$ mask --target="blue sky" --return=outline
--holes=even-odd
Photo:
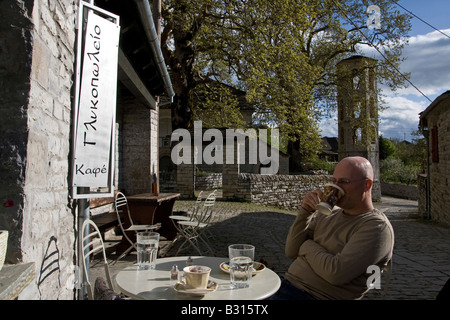
[[[409,44],[403,49],[403,56],[407,58],[400,68],[401,72],[411,72],[410,81],[432,101],[441,94],[450,89],[450,38],[443,35],[418,19],[414,17],[411,20],[412,27],[410,31]],[[426,109],[431,102],[412,86],[392,92],[388,89],[383,89],[387,108],[380,116],[379,134],[386,138],[394,138],[412,140],[411,132],[417,130],[420,112]],[[450,0],[400,0],[398,3],[432,26],[450,36]],[[323,136],[337,136],[337,120],[328,120],[321,125]],[[398,7],[399,11],[404,12],[402,8]]]

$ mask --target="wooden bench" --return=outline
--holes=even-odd
[[[109,230],[118,226],[119,226],[119,222],[115,211],[105,211],[105,212],[93,215],[91,215],[91,220],[96,224],[100,231],[104,241],[104,234]],[[94,198],[90,200],[90,207],[91,209],[106,205],[114,204],[115,197],[108,197],[106,198]],[[124,216],[120,215],[122,222]]]
[[[99,229],[102,235],[103,240],[104,238],[104,233],[109,230],[117,226],[119,226],[117,215],[115,212],[104,212],[106,213],[98,214],[92,217],[92,219],[95,223]],[[123,222],[123,217],[122,220]]]

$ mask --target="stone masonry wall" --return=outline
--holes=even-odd
[[[414,185],[406,185],[389,183],[385,182],[381,182],[381,191],[383,195],[388,195],[411,200],[418,200],[419,196],[419,194],[418,187]]]
[[[8,122],[2,123],[1,132],[19,133],[14,140],[7,141],[9,149],[21,151],[20,161],[10,162],[8,183],[14,181],[17,185],[13,190],[13,198],[18,200],[14,208],[17,213],[7,214],[6,219],[14,224],[11,241],[17,245],[11,247],[12,258],[24,262],[35,262],[35,280],[20,294],[19,299],[73,299],[74,251],[75,238],[74,221],[74,210],[71,204],[69,192],[71,130],[72,106],[71,93],[75,59],[74,54],[76,9],[71,0],[49,0],[19,1],[1,1],[1,29],[10,32],[8,43],[1,45],[1,63],[10,73],[0,75],[1,88],[5,82],[9,87],[9,101],[1,100],[2,116]],[[50,268],[46,269],[50,262],[54,262]],[[25,71],[16,74],[16,69]],[[10,121],[19,117],[21,121]]]
[[[36,278],[35,287],[31,286],[23,294],[23,298],[56,299],[73,299],[74,251],[75,234],[73,210],[69,201],[70,152],[72,107],[71,93],[73,81],[76,9],[73,5],[73,1],[65,0],[34,1],[32,20],[34,24],[33,33],[33,49],[31,83],[28,117],[28,127],[29,133],[25,192],[24,219],[22,246],[25,261],[34,261],[36,265]],[[43,280],[46,272],[41,269],[47,263],[46,256],[53,252],[57,252],[59,269]]]
[[[136,100],[130,100],[128,99],[123,101],[123,120],[120,132],[122,139],[121,158],[122,156],[122,172],[121,174],[122,180],[119,188],[127,195],[137,194],[147,192],[151,192],[150,181],[151,166],[150,157],[151,148],[150,129],[151,121],[149,109],[145,107]]]
[[[196,174],[195,179],[195,186],[196,190],[204,190],[220,188],[222,187],[222,173],[213,173],[211,174]]]
[[[22,260],[21,247],[22,228],[25,175],[27,156],[27,142],[28,138],[27,121],[28,101],[30,97],[31,50],[33,24],[29,18],[33,6],[30,1],[27,6],[22,6],[17,3],[12,3],[0,0],[0,110],[1,114],[0,121],[0,229],[9,230],[8,247],[5,262],[11,264],[16,263]],[[10,205],[5,208],[4,204],[9,201]],[[12,24],[16,28],[11,28]]]
[[[241,200],[269,206],[274,206],[294,210],[300,208],[303,196],[307,193],[318,188],[322,188],[329,179],[329,175],[266,175],[239,173],[238,185],[235,194],[235,198]]]
[[[430,179],[430,204],[431,218],[435,221],[450,226],[450,202],[447,200],[450,199],[450,101],[448,100],[436,107],[427,115],[428,125],[429,129],[436,128],[437,130],[437,140],[438,160],[434,162],[430,154],[430,171],[429,175]],[[431,133],[429,133],[430,141],[429,145],[432,146]]]

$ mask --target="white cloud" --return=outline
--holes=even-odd
[[[450,39],[436,30],[425,35],[418,35],[410,38],[408,44],[404,49],[402,55],[407,58],[400,66],[401,72],[408,72],[411,74],[410,81],[432,101],[438,96],[444,92],[450,89],[450,61],[448,57],[450,53]],[[410,133],[418,129],[419,117],[419,113],[423,111],[431,102],[427,99],[415,88],[411,84],[407,88],[398,90],[395,94],[385,89],[384,92],[387,109],[380,113],[380,120],[379,133],[388,138],[397,138],[411,140]],[[450,29],[442,30],[445,34],[450,34]]]
[[[408,42],[403,49],[402,56],[407,59],[401,65],[399,70],[403,73],[411,73],[410,82],[415,85],[413,86],[408,83],[406,88],[397,90],[397,92],[403,95],[409,94],[426,99],[414,86],[432,100],[442,93],[450,89],[450,61],[448,57],[450,53],[450,39],[438,31],[434,31],[423,35],[419,35],[410,37]],[[383,59],[375,49],[365,46],[360,46],[362,54],[377,59]],[[450,36],[450,29],[445,29],[440,31]],[[390,94],[386,91],[385,94]]]
[[[417,130],[419,122],[419,113],[423,111],[428,105],[428,101],[415,101],[405,96],[398,96],[389,96],[385,97],[386,104],[388,108],[380,113],[379,134],[384,136],[386,138],[397,138],[411,140],[411,132]]]
[[[434,31],[425,35],[420,35],[409,38],[409,44],[403,49],[403,55],[407,58],[402,64],[400,70],[403,72],[410,72],[411,76],[410,81],[432,100],[442,93],[450,89],[450,62],[449,58],[450,50],[450,39],[437,31]],[[414,87],[410,86],[408,88],[399,90],[399,94],[413,94],[417,96],[422,96]],[[450,29],[442,30],[445,34],[450,34]]]
[[[320,123],[320,127],[321,135],[325,137],[337,137],[338,135],[338,127],[337,118],[335,117],[333,118],[329,118],[323,119]]]

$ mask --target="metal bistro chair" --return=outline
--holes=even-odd
[[[130,244],[130,247],[121,254],[113,263],[114,264],[128,254],[133,248],[137,250],[137,241],[132,241],[126,233],[132,231],[136,233],[136,234],[141,231],[156,230],[161,227],[161,223],[154,224],[148,225],[138,225],[133,223],[126,196],[121,192],[117,192],[115,200],[115,209],[119,222],[119,226],[121,230],[123,235]],[[124,223],[119,215],[122,210],[125,217],[126,214],[131,225],[127,228],[124,227]]]
[[[182,237],[182,230],[181,232],[180,227],[178,224],[179,221],[189,221],[193,219],[200,211],[202,200],[202,195],[204,191],[200,191],[200,192],[197,197],[196,201],[192,208],[189,208],[188,211],[179,211],[178,214],[174,214],[169,216],[169,217],[172,221],[173,224],[177,231],[177,234],[175,238],[171,242],[169,250],[173,245],[176,242]]]
[[[101,251],[103,260],[99,263],[104,263],[104,268],[106,279],[107,284],[109,288],[113,291],[115,291],[114,285],[111,278],[109,267],[106,256],[104,244],[102,239],[101,234],[96,224],[92,220],[88,219],[83,222],[82,229],[82,254],[84,274],[85,275],[87,291],[89,300],[94,300],[94,289],[91,284],[90,277],[87,266],[89,262],[92,255],[100,251]]]
[[[197,214],[193,215],[190,220],[183,220],[177,221],[178,225],[178,229],[180,233],[180,237],[185,239],[184,241],[178,249],[176,255],[178,255],[179,251],[183,248],[186,243],[189,243],[192,247],[196,249],[200,255],[204,255],[203,254],[198,245],[200,241],[205,244],[209,251],[213,252],[206,239],[203,234],[206,228],[210,224],[213,214],[214,210],[214,206],[216,198],[215,191],[206,198],[202,206],[198,210]]]

